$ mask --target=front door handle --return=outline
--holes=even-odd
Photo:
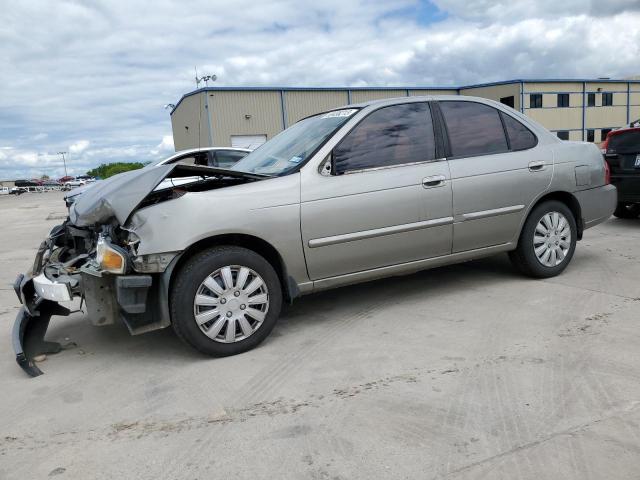
[[[434,175],[436,176],[431,176],[423,178],[422,183],[423,187],[426,188],[433,188],[437,187],[444,186],[446,181],[446,177],[442,175]]]
[[[528,164],[528,167],[531,172],[538,171],[544,170],[544,168],[546,164],[544,161],[533,161]]]

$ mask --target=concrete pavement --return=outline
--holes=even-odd
[[[299,299],[285,313],[269,339],[253,352],[221,359],[205,358],[182,344],[169,329],[131,338],[124,326],[92,327],[81,313],[52,321],[48,338],[78,344],[42,362],[43,376],[31,380],[15,364],[9,335],[18,305],[10,284],[18,272],[27,270],[40,241],[65,213],[61,193],[0,197],[0,448],[0,478],[135,479],[370,479],[375,478],[618,479],[637,478],[640,461],[640,221],[612,220],[586,232],[569,267],[560,277],[542,281],[519,276],[502,256],[326,292]]]

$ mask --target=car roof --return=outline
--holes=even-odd
[[[340,109],[353,108],[363,108],[371,106],[393,105],[395,104],[416,102],[453,100],[460,101],[472,101],[486,103],[494,103],[496,102],[482,97],[478,97],[463,95],[429,95],[427,96],[409,96],[397,97],[363,102],[355,104],[351,104],[338,108]]]

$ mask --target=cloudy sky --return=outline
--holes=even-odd
[[[194,89],[194,65],[200,73],[218,74],[217,86],[389,86],[458,85],[514,78],[605,77],[619,78],[640,74],[640,0],[589,1],[583,0],[434,0],[427,2],[404,0],[325,0],[321,1],[283,0],[262,3],[256,0],[208,1],[127,0],[89,1],[39,0],[22,1],[0,0],[0,179],[33,177],[47,174],[56,178],[64,173],[57,151],[67,151],[69,172],[77,175],[102,162],[153,160],[173,152],[169,113],[162,105],[177,102],[181,95]]]

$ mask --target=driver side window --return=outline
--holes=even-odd
[[[364,169],[383,167],[426,161],[435,159],[435,145],[433,125],[429,105],[424,102],[406,103],[382,108],[373,112],[354,128],[340,143],[333,151],[333,156],[336,175]]]

